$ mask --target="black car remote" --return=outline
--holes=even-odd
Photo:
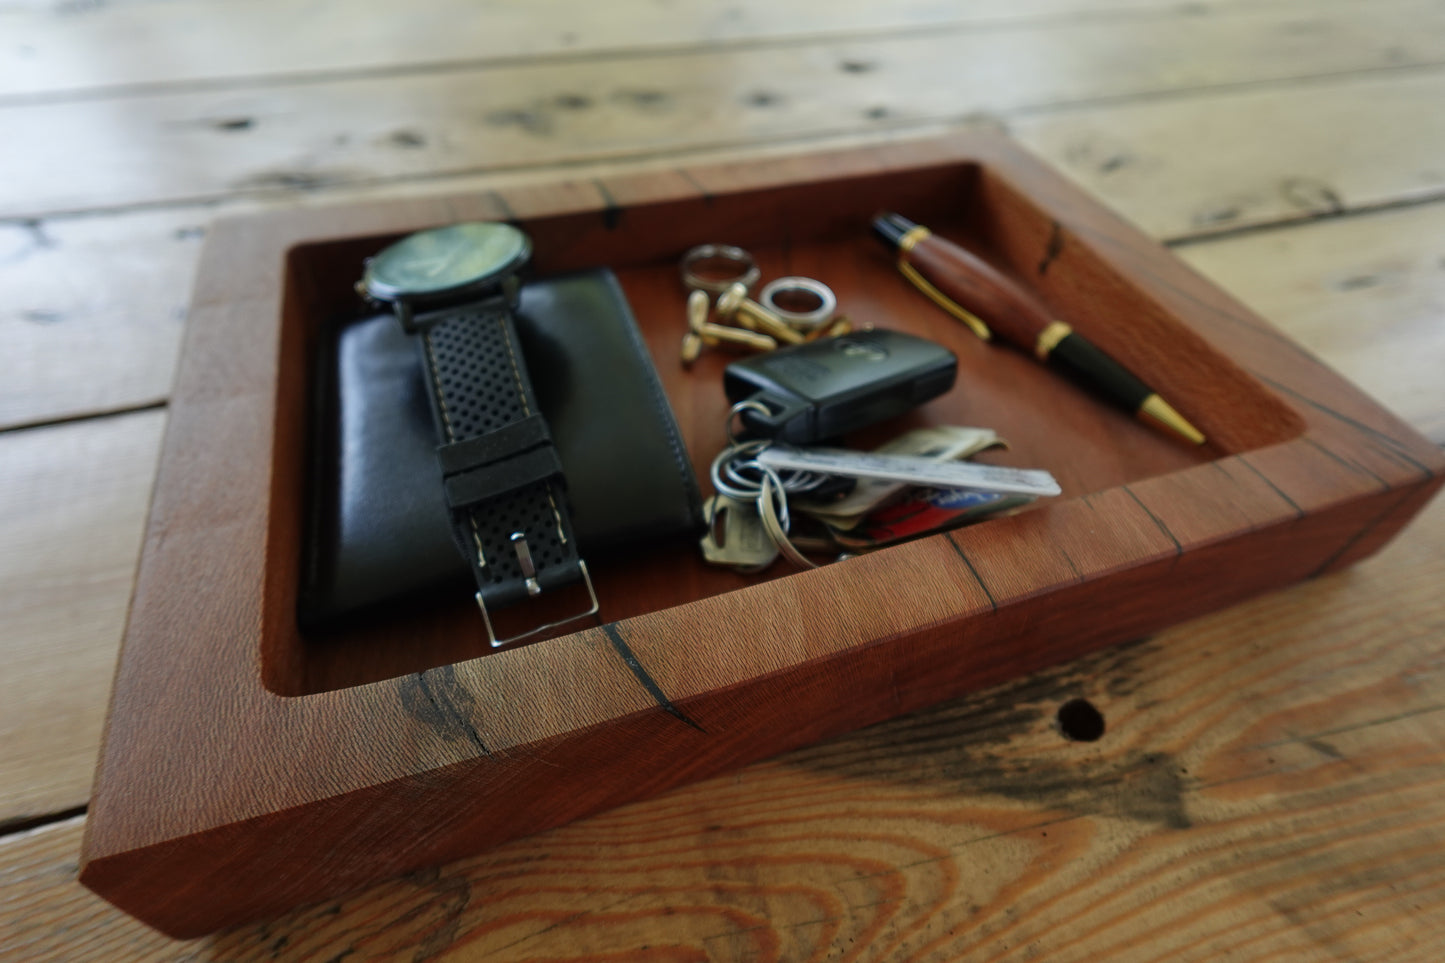
[[[755,401],[768,411],[745,409],[740,415],[751,434],[802,445],[820,442],[901,414],[949,390],[956,380],[957,358],[951,351],[936,343],[897,331],[875,330],[816,340],[734,362],[725,369],[724,390],[730,402]]]

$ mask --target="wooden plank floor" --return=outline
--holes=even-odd
[[[749,0],[708,7],[650,0],[313,4],[68,0],[0,6],[0,465],[0,959],[1216,959],[1440,959],[1445,921],[1445,505],[1434,505],[1384,553],[1359,566],[1071,665],[273,922],[190,943],[171,942],[114,911],[74,882],[85,805],[200,242],[217,214],[674,165],[681,160],[910,138],[969,123],[1002,126],[1442,444],[1445,427],[1445,8],[1423,0],[1169,0],[981,0],[975,3]],[[1054,714],[1071,697],[1088,697],[1108,721],[1100,742],[1065,741]]]

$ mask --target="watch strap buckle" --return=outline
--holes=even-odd
[[[547,631],[579,620],[597,615],[600,610],[598,598],[585,561],[579,558],[576,563],[590,601],[590,606],[583,611],[536,626],[503,639],[497,637],[482,591],[477,592],[475,597],[485,625],[490,647],[496,649],[507,646]],[[523,533],[514,533],[512,540],[525,573],[531,566],[530,552],[526,545],[525,537],[516,538]],[[527,592],[534,597],[544,593],[539,584],[533,592],[533,585],[537,583],[535,569],[528,579]],[[522,560],[525,551],[526,561]]]

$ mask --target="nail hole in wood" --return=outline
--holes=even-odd
[[[1091,742],[1098,740],[1105,732],[1105,721],[1102,715],[1088,700],[1080,698],[1067,701],[1058,709],[1057,720],[1059,729],[1066,738],[1072,741]]]

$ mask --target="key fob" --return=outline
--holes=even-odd
[[[769,412],[745,410],[740,417],[752,434],[804,446],[832,438],[901,414],[949,390],[955,382],[958,358],[942,345],[901,332],[879,329],[812,341],[733,362],[725,369],[724,390],[731,403],[747,400],[760,402]]]

